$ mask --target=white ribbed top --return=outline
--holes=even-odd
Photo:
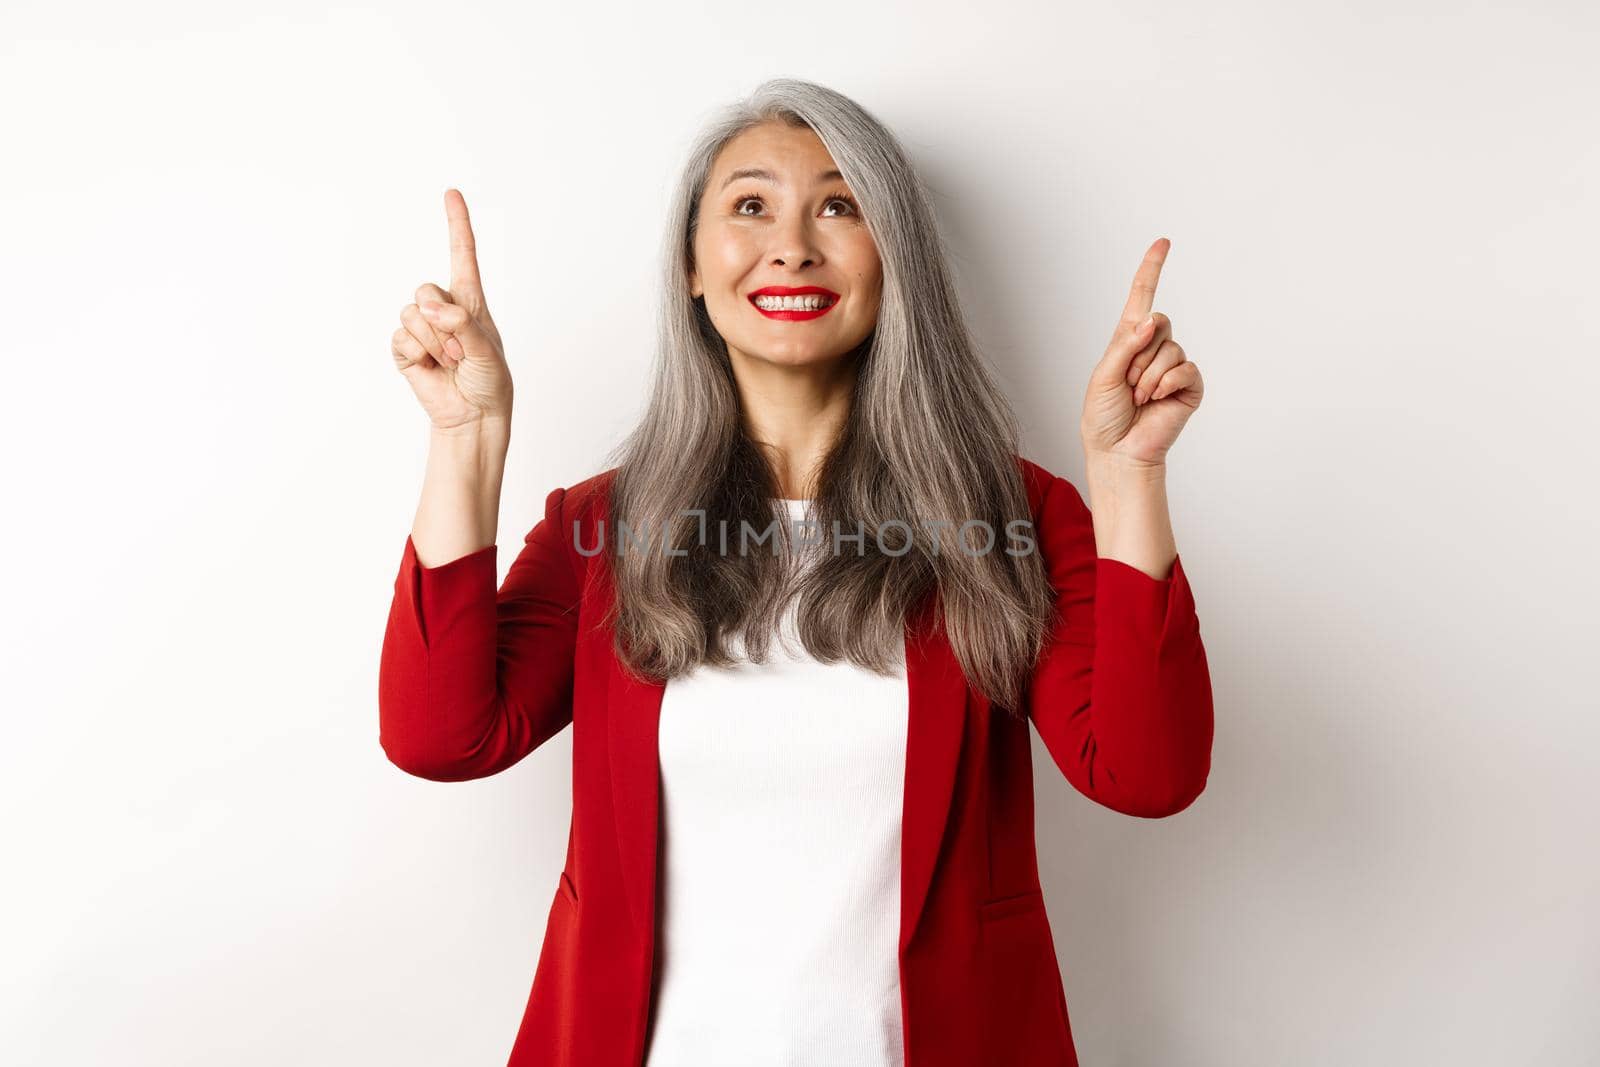
[[[647,1067],[901,1067],[903,1048],[898,962],[900,851],[908,697],[903,660],[895,677],[880,676],[849,663],[816,663],[798,642],[792,600],[770,662],[696,671],[669,681],[663,695],[659,739],[662,814],[656,993]],[[793,519],[803,516],[809,500],[779,500]]]

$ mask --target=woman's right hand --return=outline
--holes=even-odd
[[[392,336],[392,352],[398,370],[406,377],[436,430],[454,431],[481,424],[486,418],[509,420],[512,407],[512,382],[501,339],[487,308],[478,271],[474,238],[462,193],[452,188],[444,193],[451,248],[451,275],[449,292],[431,283],[423,283],[400,314],[402,325]]]

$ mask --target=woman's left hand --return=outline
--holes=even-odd
[[[1203,397],[1203,383],[1197,365],[1188,361],[1181,346],[1173,339],[1171,322],[1165,314],[1151,312],[1160,271],[1171,243],[1165,238],[1158,238],[1150,247],[1137,271],[1127,303],[1106,352],[1090,376],[1080,429],[1087,458],[1099,453],[1147,466],[1164,465],[1166,454]]]

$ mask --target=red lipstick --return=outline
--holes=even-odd
[[[804,321],[818,318],[832,309],[839,302],[839,294],[826,288],[815,286],[790,287],[786,286],[768,286],[749,293],[747,297],[758,312],[771,319],[790,321]],[[759,296],[801,296],[803,295],[820,295],[828,301],[824,306],[814,309],[764,309],[755,304],[755,298]]]

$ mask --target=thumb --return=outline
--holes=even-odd
[[[448,354],[458,358],[486,358],[495,356],[495,346],[474,315],[461,305],[428,300],[419,304],[419,310],[440,337]]]
[[[1129,369],[1134,359],[1150,341],[1155,331],[1155,316],[1151,316],[1129,325],[1120,325],[1092,376],[1095,384],[1108,386],[1113,385],[1125,385]]]

